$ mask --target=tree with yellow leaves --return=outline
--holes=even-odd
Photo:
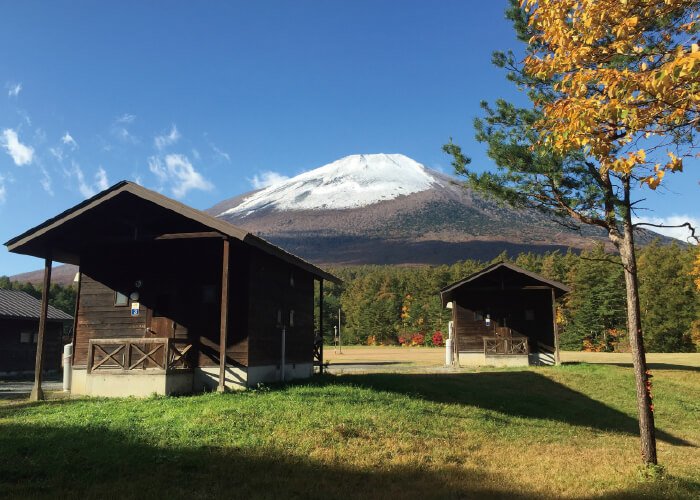
[[[696,154],[700,129],[700,53],[697,42],[699,0],[524,0],[520,6],[513,0],[506,16],[512,20],[520,39],[528,43],[528,53],[521,68],[512,54],[495,53],[493,63],[508,70],[508,78],[527,91],[534,106],[527,110],[498,99],[494,108],[483,102],[487,117],[475,120],[477,139],[488,144],[488,154],[495,162],[499,171],[479,174],[468,170],[470,161],[452,141],[442,148],[454,158],[455,172],[467,176],[469,186],[518,207],[531,206],[558,217],[563,225],[591,225],[604,230],[621,255],[627,294],[627,327],[633,355],[643,462],[656,465],[657,461],[650,374],[647,368],[641,326],[634,235],[633,210],[638,202],[632,198],[632,188],[641,185],[655,190],[667,172],[681,172],[684,158]]]

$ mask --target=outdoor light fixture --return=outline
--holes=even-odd
[[[138,291],[134,291],[129,296],[132,301],[138,301],[140,296],[139,292]]]

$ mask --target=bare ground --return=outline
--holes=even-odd
[[[403,366],[408,367],[436,367],[445,365],[445,348],[382,346],[342,346],[342,353],[338,352],[331,347],[325,346],[324,351],[324,360],[330,363],[331,367],[339,367],[356,364],[378,367],[384,366],[395,368]],[[631,353],[602,353],[590,352],[562,351],[561,356],[562,362],[567,363],[585,362],[589,363],[623,365],[632,365]],[[647,361],[651,368],[666,368],[672,366],[679,366],[700,368],[700,353],[647,353]]]

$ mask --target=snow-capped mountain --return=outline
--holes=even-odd
[[[329,265],[394,264],[410,265],[452,263],[468,258],[491,259],[506,249],[512,255],[526,250],[540,253],[549,250],[588,247],[595,240],[607,241],[603,233],[586,226],[582,232],[571,231],[534,210],[515,210],[502,206],[463,187],[457,179],[428,168],[401,154],[360,154],[348,156],[292,178],[224,201],[207,210],[211,214],[251,231],[291,252],[318,264]]]
[[[246,216],[258,210],[271,208],[278,210],[332,210],[357,208],[430,189],[434,185],[442,185],[441,181],[431,174],[429,169],[402,154],[360,154],[346,157],[288,180],[274,184],[252,194],[240,203],[216,215],[220,217],[237,216]]]

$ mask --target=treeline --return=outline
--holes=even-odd
[[[343,344],[358,343],[395,344],[407,342],[416,335],[428,346],[436,330],[446,334],[451,312],[442,308],[438,292],[442,288],[499,261],[509,261],[523,268],[568,285],[574,290],[559,303],[558,316],[561,347],[570,350],[627,351],[625,283],[619,256],[605,251],[601,244],[578,255],[572,251],[540,254],[521,254],[513,258],[504,253],[491,261],[468,260],[449,266],[410,268],[387,266],[369,266],[329,269],[332,273],[344,280],[343,285],[324,284],[324,333],[327,344],[333,341],[333,326],[338,325],[338,312],[340,308]],[[656,352],[700,352],[700,292],[693,279],[700,279],[692,268],[700,253],[698,247],[675,245],[665,246],[655,242],[638,250],[638,263],[643,332],[648,351]]]
[[[49,304],[54,307],[73,316],[75,309],[75,305],[77,293],[77,288],[75,285],[65,286],[55,283],[50,285],[49,292]],[[23,291],[40,300],[42,296],[43,285],[39,284],[36,286],[28,282],[11,281],[8,276],[0,276],[0,289],[15,290]]]

